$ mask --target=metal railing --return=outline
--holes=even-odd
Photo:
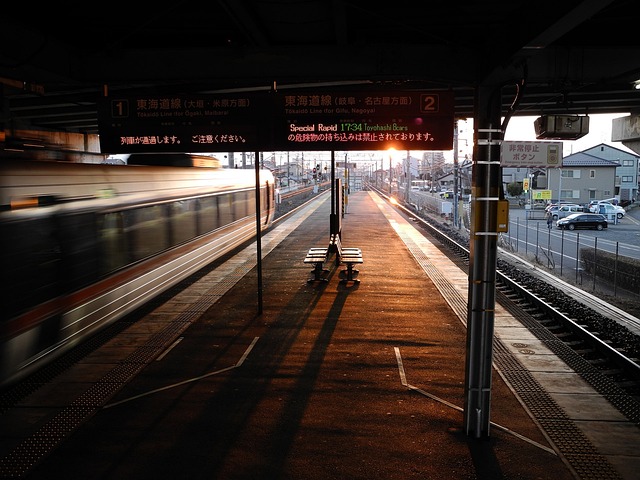
[[[636,268],[628,268],[629,263],[633,264],[634,255],[627,255],[628,252],[637,251],[639,246],[610,241],[605,234],[585,234],[584,232],[559,230],[552,225],[549,229],[542,210],[539,216],[523,210],[510,216],[508,232],[499,234],[498,247],[517,256],[593,294],[603,294],[640,302],[640,260]],[[448,210],[442,206],[445,201],[434,195],[416,195],[411,198],[411,203],[417,211],[440,219],[462,232],[468,232],[470,224],[470,203],[462,202],[456,226],[452,215],[443,213]]]
[[[559,230],[552,226],[548,227],[546,221],[531,221],[521,218],[511,218],[508,233],[501,234],[499,246],[548,271],[565,280],[580,286],[584,290],[598,295],[598,293],[640,301],[640,261],[637,257],[638,246],[610,240],[603,234],[587,234],[576,231]]]

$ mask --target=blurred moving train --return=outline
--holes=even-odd
[[[270,171],[222,168],[91,164],[3,160],[0,164],[0,263],[4,280],[0,295],[0,388],[9,385],[48,363],[109,324],[122,317],[229,251],[255,237],[258,226],[256,215],[256,176],[260,179],[260,227],[263,231],[271,226],[274,216],[274,179]]]

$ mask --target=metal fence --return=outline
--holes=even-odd
[[[608,240],[605,235],[601,236],[592,232],[568,231],[549,228],[544,218],[544,211],[519,211],[516,207],[511,210],[508,233],[499,234],[498,246],[532,264],[544,269],[570,283],[580,286],[584,290],[599,296],[603,294],[631,301],[640,302],[640,262],[624,254],[629,251],[630,245]],[[411,195],[411,203],[418,213],[436,218],[461,232],[468,233],[470,226],[470,204],[466,202],[459,202],[455,217],[452,201],[444,200],[436,195]],[[630,246],[637,251],[637,246]]]
[[[613,242],[597,234],[548,228],[546,222],[536,221],[520,218],[512,218],[509,223],[509,231],[499,235],[498,246],[521,257],[540,268],[544,268],[565,280],[580,286],[583,290],[596,294],[603,294],[640,301],[640,260],[624,254],[638,248],[621,242]]]

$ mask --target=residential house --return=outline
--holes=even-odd
[[[506,192],[506,185],[513,182],[521,183],[528,177],[531,181],[531,187],[535,190],[547,189],[552,191],[551,196],[553,200],[577,203],[588,203],[589,201],[616,197],[621,201],[638,199],[639,189],[638,183],[640,178],[639,172],[640,156],[622,150],[606,144],[600,144],[580,152],[563,157],[562,167],[545,169],[535,168],[503,168],[502,179]]]
[[[471,189],[471,175],[473,164],[471,160],[464,160],[459,164],[458,171],[458,188],[461,194],[470,193]],[[454,167],[449,165],[448,171],[443,172],[440,176],[436,177],[435,185],[439,191],[449,190],[454,191],[455,176]]]
[[[611,198],[615,195],[616,169],[621,165],[616,161],[610,160],[583,152],[578,152],[563,158],[561,167],[547,169],[547,188],[552,190],[552,198],[562,201],[580,204],[585,204],[592,200]]]
[[[612,196],[616,196],[621,201],[636,199],[638,198],[638,190],[639,184],[638,171],[640,156],[606,144],[601,144],[583,151],[585,153],[616,162],[620,164],[616,169],[614,192]]]

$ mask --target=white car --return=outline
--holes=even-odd
[[[601,202],[589,208],[592,213],[597,213],[602,214],[608,216],[614,213],[618,219],[622,219],[626,213],[625,209],[618,205],[614,205],[608,202]]]
[[[600,200],[597,201],[591,200],[587,206],[589,212],[594,213],[598,211],[598,205],[602,203],[606,203],[610,204],[612,203],[608,201]]]
[[[593,213],[598,213],[599,207],[599,205],[615,205],[614,200],[616,199],[608,199],[604,200],[593,200],[589,202],[588,207],[589,211]]]

